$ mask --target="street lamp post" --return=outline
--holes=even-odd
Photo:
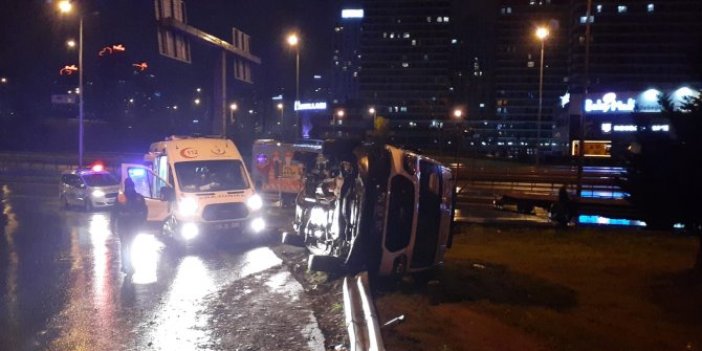
[[[276,106],[276,107],[280,112],[280,118],[278,122],[277,121],[277,125],[283,125],[284,115],[284,104],[282,103],[278,103]]]
[[[345,110],[343,109],[339,109],[335,112],[333,120],[334,130],[335,131],[336,131],[336,127],[340,119],[344,119],[343,118],[345,115]]]
[[[83,32],[83,15],[79,13],[79,30],[78,57],[79,85],[78,89],[79,103],[79,158],[79,168],[83,168],[84,138],[84,99],[83,76]],[[63,0],[58,3],[59,12],[66,14],[71,13],[73,6],[71,2],[67,0]]]
[[[376,125],[376,110],[374,107],[370,107],[368,110],[368,113],[371,115],[373,124],[373,131],[375,131]]]
[[[539,100],[538,104],[537,127],[537,138],[535,156],[535,162],[537,167],[539,165],[539,161],[540,155],[539,153],[541,141],[541,123],[542,117],[543,95],[543,84],[544,62],[544,55],[545,39],[549,36],[550,32],[548,28],[544,27],[538,27],[535,33],[536,37],[540,40],[541,45],[540,52],[540,62],[539,85]]]
[[[290,47],[295,49],[296,57],[296,82],[295,101],[300,101],[300,38],[295,32],[287,36],[287,42]],[[299,124],[298,112],[295,108],[295,123],[296,129]]]
[[[457,182],[460,170],[460,166],[459,153],[463,138],[460,132],[462,129],[460,123],[463,117],[463,110],[459,108],[455,108],[453,112],[453,116],[458,122],[457,127],[459,132],[457,133],[458,139],[456,142],[455,155],[454,160],[456,164],[456,180]],[[459,139],[461,141],[459,144]]]

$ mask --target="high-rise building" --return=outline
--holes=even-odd
[[[451,7],[451,0],[367,0],[363,2],[364,16],[361,39],[361,47],[360,94],[366,103],[375,107],[378,116],[386,117],[395,123],[413,123],[417,121],[444,120],[449,118],[450,103],[449,99],[450,83]]]
[[[550,145],[553,116],[558,103],[568,84],[568,0],[506,0],[501,3],[497,25],[497,38],[496,59],[494,70],[496,119],[501,122],[497,124],[498,131],[495,139],[500,139],[501,145],[518,145],[532,153],[538,142],[543,147]],[[537,28],[547,28],[548,36],[540,40],[536,34]],[[541,65],[542,41],[543,39],[543,66]],[[499,142],[496,140],[486,140],[488,144]],[[539,83],[543,74],[543,84]],[[540,110],[540,90],[542,94]]]
[[[360,43],[362,22],[364,17],[364,11],[360,5],[355,5],[351,3],[345,3],[342,7],[339,20],[334,29],[334,35],[332,63],[332,103],[337,104],[345,104],[348,102],[357,100],[359,96],[358,88],[359,84],[359,72],[361,65],[361,51]]]
[[[591,26],[591,33],[589,61],[589,70],[590,92],[605,92],[615,90],[643,91],[661,85],[678,85],[700,80],[699,65],[702,58],[700,51],[702,36],[702,2],[697,0],[658,1],[649,0],[598,0],[593,2],[590,20]],[[572,0],[570,19],[570,67],[569,82],[571,93],[581,92],[584,81],[585,63],[585,40],[587,0]]]
[[[661,114],[660,97],[667,96],[676,107],[682,106],[686,99],[697,94],[702,85],[702,23],[699,19],[702,15],[702,3],[698,0],[662,1],[644,0],[603,0],[593,1],[589,19],[586,0],[572,0],[570,13],[569,102],[560,117],[563,131],[557,143],[566,146],[581,136],[585,139],[606,142],[612,156],[622,155],[640,131],[667,132],[671,130],[669,123]],[[589,55],[586,55],[586,31],[588,22],[590,26]]]

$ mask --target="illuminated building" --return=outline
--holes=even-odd
[[[359,72],[361,67],[361,52],[360,48],[361,28],[364,17],[364,11],[360,5],[345,4],[341,11],[339,20],[334,28],[334,32],[332,64],[332,103],[337,104],[342,104],[358,99]]]
[[[543,26],[549,28],[550,34],[544,43],[543,98],[540,139],[543,146],[550,143],[553,116],[559,97],[567,87],[568,21],[568,0],[541,0],[537,1],[517,0],[501,1],[497,22],[497,41],[495,71],[495,117],[500,128],[496,136],[502,144],[531,153],[536,146],[539,133],[537,129],[539,98],[540,54],[541,42],[535,35],[536,28]]]
[[[451,29],[452,25],[450,0],[367,0],[363,2],[364,16],[361,40],[361,69],[359,73],[360,83],[359,90],[361,96],[367,104],[375,106],[378,115],[397,121],[443,120],[449,118],[450,62]]]

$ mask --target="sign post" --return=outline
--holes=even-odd
[[[154,0],[158,30],[159,52],[165,56],[186,63],[191,63],[190,48],[190,38],[221,50],[221,54],[216,65],[216,70],[214,82],[214,112],[213,127],[214,133],[227,138],[227,112],[226,108],[227,86],[227,54],[232,55],[234,59],[234,78],[240,81],[251,84],[253,83],[250,64],[261,64],[260,58],[250,53],[250,36],[233,27],[233,40],[231,44],[215,36],[187,24],[186,10],[182,0]]]

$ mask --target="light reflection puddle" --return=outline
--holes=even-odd
[[[227,270],[209,270],[202,258],[195,256],[186,256],[180,263],[170,289],[161,308],[156,314],[154,320],[158,321],[152,334],[146,341],[150,343],[150,349],[159,350],[197,350],[206,349],[215,343],[214,337],[210,335],[207,324],[211,316],[204,312],[206,308],[205,300],[208,295],[217,291],[218,287],[225,286],[236,280],[261,272],[281,264],[281,260],[269,248],[259,248],[243,253],[239,274],[233,274]]]

